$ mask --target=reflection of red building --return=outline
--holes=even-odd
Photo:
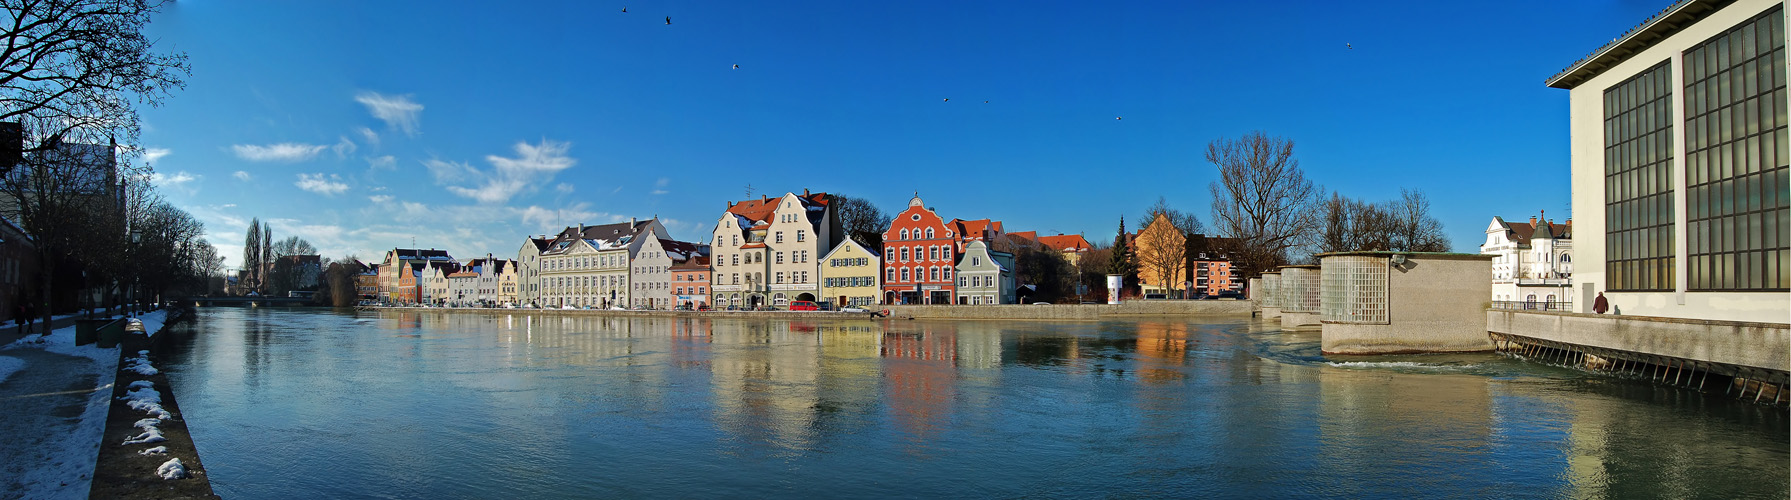
[[[883,288],[884,304],[951,304],[955,299],[955,281],[954,272],[956,248],[955,233],[945,220],[923,205],[922,200],[917,196],[910,201],[907,209],[893,217],[891,225],[884,235],[884,252],[882,261],[884,273]]]
[[[887,394],[886,399],[897,426],[915,437],[926,437],[944,426],[950,418],[957,380],[956,366],[957,336],[953,326],[947,324],[936,326],[925,326],[913,331],[885,331],[880,351],[884,360],[884,377]]]

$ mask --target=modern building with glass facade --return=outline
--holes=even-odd
[[[1791,176],[1788,171],[1786,64],[1786,13],[1783,1],[1682,0],[1548,80],[1547,86],[1570,90],[1573,217],[1580,234],[1574,252],[1575,311],[1590,312],[1597,293],[1603,292],[1616,311],[1629,315],[1784,323],[1791,308],[1791,215]]]

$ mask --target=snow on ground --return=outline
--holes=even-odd
[[[103,434],[119,358],[117,349],[101,349],[94,345],[75,346],[74,326],[54,330],[50,335],[28,335],[0,349],[0,403],[9,409],[5,418],[0,418],[0,435],[9,437],[0,441],[0,481],[0,497],[59,499],[87,499],[94,465]],[[147,331],[158,331],[165,320],[165,310],[142,315]]]
[[[0,355],[0,383],[4,383],[8,377],[25,367],[25,362],[17,358],[8,356]]]

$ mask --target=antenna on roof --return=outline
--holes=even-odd
[[[746,198],[750,199],[754,192],[754,189],[749,182],[745,187]]]

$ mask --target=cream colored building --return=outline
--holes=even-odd
[[[716,308],[787,307],[792,300],[817,301],[820,297],[819,258],[843,238],[839,220],[828,194],[805,191],[800,195],[790,193],[774,198],[768,197],[731,203],[719,219],[710,242],[714,272],[713,303]]]
[[[818,273],[822,286],[820,298],[837,308],[851,306],[867,307],[879,303],[881,262],[880,255],[848,237],[820,260]]]
[[[538,258],[540,267],[541,307],[605,308],[620,307],[629,303],[631,287],[631,259],[646,241],[668,234],[657,218],[644,221],[630,219],[630,222],[591,226],[568,227],[552,240]]]
[[[1597,293],[1603,292],[1614,309],[1626,315],[1785,323],[1791,298],[1791,234],[1787,234],[1791,153],[1787,153],[1786,16],[1784,2],[1759,0],[1722,1],[1686,0],[1673,5],[1550,79],[1547,86],[1569,90],[1573,211],[1578,238],[1574,250],[1575,311],[1590,312]]]

